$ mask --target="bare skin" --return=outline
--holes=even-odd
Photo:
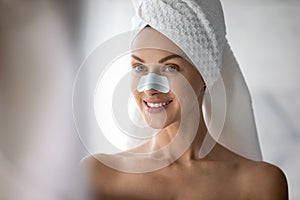
[[[82,163],[84,168],[87,173],[89,189],[92,199],[106,199],[111,200],[115,199],[146,200],[196,200],[203,199],[207,200],[214,199],[262,199],[279,200],[288,199],[287,181],[282,171],[277,167],[268,163],[249,160],[238,155],[218,144],[201,160],[197,156],[207,130],[204,123],[203,117],[201,114],[198,131],[195,138],[192,143],[179,159],[168,166],[156,171],[145,173],[126,173],[111,168],[98,161],[97,157],[101,157],[103,155],[95,155],[85,158]],[[143,47],[147,43],[149,36],[156,39],[155,44],[162,44],[164,48],[173,48],[178,56],[174,56],[174,51],[170,52],[162,50],[154,49],[138,50],[133,52],[132,64],[133,68],[141,65],[147,67],[147,70],[151,70],[153,65],[171,66],[172,69],[165,71],[173,73],[173,65],[177,71],[187,79],[197,96],[199,105],[201,105],[205,85],[201,76],[193,65],[183,58],[184,54],[177,49],[172,42],[151,28],[146,28],[141,37],[135,40],[134,47]],[[142,92],[135,92],[135,98],[142,112],[144,112],[147,121],[147,110],[144,109],[145,99],[160,100],[167,100],[171,99],[172,103],[165,109],[168,117],[163,128],[154,145],[147,143],[131,151],[134,152],[146,152],[150,145],[155,150],[169,143],[174,137],[180,123],[180,106],[172,90],[166,94],[152,89]],[[149,121],[150,126],[156,126]],[[170,58],[161,62],[163,58]],[[199,108],[202,114],[201,107]],[[178,91],[180,94],[180,87]]]
[[[186,154],[174,163],[169,166],[154,172],[139,174],[124,173],[110,168],[104,165],[92,156],[84,159],[84,165],[89,173],[90,193],[93,197],[92,199],[123,199],[155,200],[162,199],[183,200],[188,199],[192,200],[207,199],[262,199],[279,200],[288,199],[287,183],[285,176],[281,170],[275,166],[264,162],[254,162],[241,157],[229,151],[220,145],[216,145],[214,149],[206,158],[199,160],[191,158],[190,152],[186,152]]]

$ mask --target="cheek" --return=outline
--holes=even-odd
[[[137,91],[133,92],[133,95],[136,102],[139,107],[143,106],[142,105],[142,103],[141,98],[142,100],[141,96],[142,98],[142,93]]]
[[[136,101],[138,101],[140,98],[140,92],[135,91],[134,93],[133,91],[133,95]]]
[[[137,86],[140,79],[136,77],[132,77],[131,82],[131,86],[130,84],[131,90],[131,92],[134,97],[135,100],[138,105],[140,106],[141,102],[142,92],[137,91]]]
[[[182,76],[179,79],[178,77],[175,79],[169,79],[170,88],[175,97],[182,108],[186,107],[190,107],[188,106],[191,105],[197,100],[196,92],[190,82],[187,80]],[[198,86],[199,88],[199,85]]]
[[[133,76],[131,78],[131,85],[130,83],[131,91],[134,92],[135,92],[137,88],[138,83],[140,79],[139,77]]]
[[[203,90],[204,86],[204,84],[200,81],[202,80],[196,80],[192,82],[191,81],[191,85],[197,97],[199,97],[199,94],[200,96]]]
[[[193,73],[190,73],[185,76],[189,83],[195,93],[198,98],[201,93],[202,93],[204,86],[205,85],[203,80],[200,74],[197,70],[193,70]]]

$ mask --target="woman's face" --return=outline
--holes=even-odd
[[[173,46],[173,42],[158,32],[151,28],[145,28],[136,39],[134,45],[137,50],[133,50],[131,57],[131,62],[133,77],[132,88],[136,102],[146,122],[153,128],[163,128],[175,123],[180,123],[182,116],[186,116],[191,110],[195,106],[201,105],[204,91],[204,82],[200,74],[196,68],[181,55],[185,55],[172,47],[169,52],[165,49]],[[136,88],[141,77],[150,73],[154,73],[161,76],[167,77],[170,90],[166,93],[154,89],[150,89],[139,92]],[[147,36],[152,36],[156,34],[156,37],[150,37],[148,40],[162,44],[163,51],[161,48],[145,48],[143,40],[147,39]]]
[[[183,58],[175,54],[163,50],[155,49],[145,49],[141,50],[133,51],[131,62],[133,74],[133,90],[135,99],[147,123],[154,128],[163,128],[175,123],[180,123],[181,117],[182,115],[186,115],[194,106],[199,106],[195,103],[201,104],[202,100],[204,84],[202,78],[196,68]],[[141,77],[149,73],[153,73],[167,77],[170,90],[166,93],[153,89],[146,90],[139,92],[136,87]]]

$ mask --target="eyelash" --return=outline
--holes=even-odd
[[[138,73],[139,72],[143,72],[146,70],[138,70],[139,67],[143,67],[143,69],[147,69],[146,68],[144,65],[140,64],[137,64],[133,66],[134,71]]]
[[[171,72],[169,73],[174,72],[180,71],[179,70],[179,69],[178,65],[172,64],[167,64],[164,66],[164,70],[162,71],[167,72]],[[147,70],[146,66],[145,66],[141,64],[137,64],[133,66],[134,71],[138,73],[139,72],[143,72],[147,71]],[[173,71],[168,71],[169,67],[171,67],[175,70]],[[141,67],[144,69],[139,69]]]
[[[173,64],[166,64],[165,66],[165,70],[164,71],[168,72],[172,72],[179,71],[179,67],[177,65]],[[171,67],[175,70],[173,71],[168,71],[166,70],[170,67]]]

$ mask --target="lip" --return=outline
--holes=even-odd
[[[154,103],[163,103],[167,102],[172,101],[172,99],[168,99],[164,100],[160,99],[143,99],[143,102]]]
[[[174,101],[170,99],[170,100],[153,99],[143,99],[143,102],[144,108],[147,112],[152,113],[159,113],[163,111],[168,108],[168,106]],[[146,104],[148,103],[152,103],[154,104],[161,103],[165,103],[168,102],[166,105],[156,108],[150,107]]]

